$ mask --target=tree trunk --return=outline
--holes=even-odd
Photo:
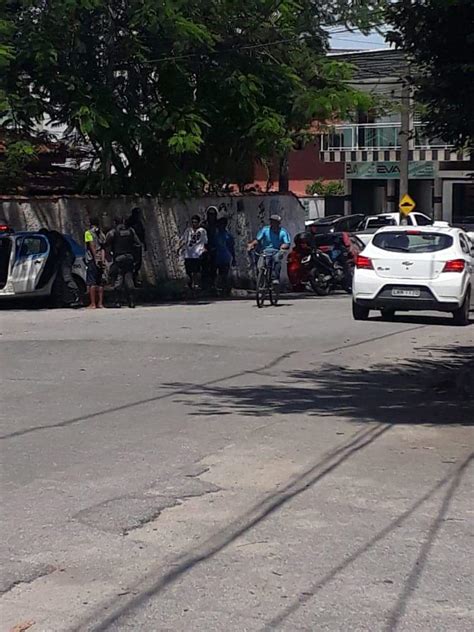
[[[279,193],[289,193],[289,164],[288,153],[286,153],[280,157],[279,170]]]

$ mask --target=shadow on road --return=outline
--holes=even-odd
[[[240,537],[268,518],[293,499],[320,482],[353,456],[372,444],[380,437],[390,430],[390,426],[382,424],[375,424],[357,431],[345,442],[325,455],[322,459],[289,480],[287,484],[267,496],[225,527],[219,530],[201,544],[194,547],[176,558],[173,562],[171,570],[156,578],[156,574],[151,574],[133,587],[132,596],[127,600],[122,600],[117,606],[118,600],[113,600],[90,615],[87,621],[83,621],[73,631],[104,632],[114,623],[160,593],[168,586],[190,571],[196,566],[212,558]]]
[[[474,425],[473,401],[474,395],[474,346],[452,346],[433,350],[436,357],[428,350],[420,350],[420,355],[430,354],[398,365],[376,365],[366,369],[347,368],[330,364],[311,370],[291,371],[270,382],[261,382],[248,386],[230,386],[223,384],[186,386],[186,396],[181,400],[193,408],[192,416],[219,416],[229,412],[258,417],[276,414],[303,414],[311,416],[340,416],[356,422],[362,421],[392,424],[445,424]],[[167,384],[170,389],[185,388],[184,384]]]
[[[444,487],[448,485],[441,502],[439,510],[433,521],[411,570],[405,582],[402,590],[387,618],[385,632],[395,632],[405,612],[409,600],[416,589],[428,559],[429,554],[439,531],[450,507],[451,503],[467,469],[474,459],[474,455],[470,454],[457,468],[432,487],[427,493],[422,496],[403,513],[381,530],[349,556],[323,576],[320,580],[300,592],[300,596],[263,627],[265,631],[274,630],[278,628],[301,607],[311,600],[315,595],[338,575],[390,534],[404,524],[408,518],[421,508],[425,503]]]
[[[417,324],[435,326],[447,326],[456,327],[452,316],[444,316],[440,315],[436,316],[417,314],[396,314],[390,322],[396,323]],[[474,317],[471,315],[468,327],[474,325]],[[384,320],[380,315],[379,317],[369,319],[376,321],[382,321]]]
[[[274,413],[303,413],[316,416],[327,415],[346,417],[351,420],[372,422],[357,431],[345,442],[289,481],[285,486],[269,494],[244,513],[201,543],[178,556],[166,573],[157,569],[138,582],[125,600],[112,600],[98,608],[74,630],[102,632],[122,622],[122,617],[128,617],[150,599],[154,598],[197,566],[213,558],[239,538],[270,517],[293,499],[321,482],[343,464],[382,437],[395,423],[454,424],[472,424],[472,407],[459,390],[461,376],[472,375],[474,356],[472,347],[453,347],[436,350],[437,358],[421,358],[399,366],[380,365],[364,371],[327,366],[314,371],[293,371],[287,374],[284,382],[254,386],[227,387],[217,383],[204,385],[174,384],[168,385],[172,393],[191,398],[195,415],[221,415],[230,411],[250,415],[270,415]],[[275,629],[324,586],[401,525],[442,488],[447,488],[440,507],[401,592],[387,618],[387,631],[395,630],[403,617],[408,602],[417,586],[435,539],[464,473],[472,459],[472,454],[418,499],[406,510],[334,567],[266,625],[266,630]],[[269,373],[260,371],[253,376],[268,377]]]

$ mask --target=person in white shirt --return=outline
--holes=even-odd
[[[181,239],[181,250],[184,254],[184,259],[186,272],[189,278],[189,287],[193,288],[193,281],[197,275],[200,275],[202,271],[202,258],[206,251],[208,242],[207,231],[201,225],[201,219],[198,215],[194,215],[191,219],[191,226],[186,229]]]

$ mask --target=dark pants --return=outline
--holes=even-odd
[[[281,257],[280,253],[276,253],[272,258],[272,280],[280,280],[281,270]],[[263,257],[257,257],[257,269],[260,270],[264,267],[264,261]]]
[[[218,289],[226,295],[229,295],[231,290],[231,286],[229,278],[230,264],[219,264],[216,266],[217,276],[217,281]]]
[[[209,251],[203,255],[202,260],[202,281],[203,289],[208,290],[212,290],[215,286],[216,279],[217,273],[217,268],[215,260],[215,252]]]
[[[137,248],[139,247],[137,247],[134,253],[134,267],[133,274],[135,285],[137,285],[138,277],[140,270],[142,266],[143,258],[143,247]]]
[[[121,303],[124,295],[129,305],[133,305],[133,294],[135,287],[133,278],[134,268],[134,258],[132,254],[123,254],[116,257],[112,266],[111,274],[117,303]]]

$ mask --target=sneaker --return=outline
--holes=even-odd
[[[279,280],[275,279],[273,281],[272,279],[272,284],[274,287],[278,287],[280,283]]]

